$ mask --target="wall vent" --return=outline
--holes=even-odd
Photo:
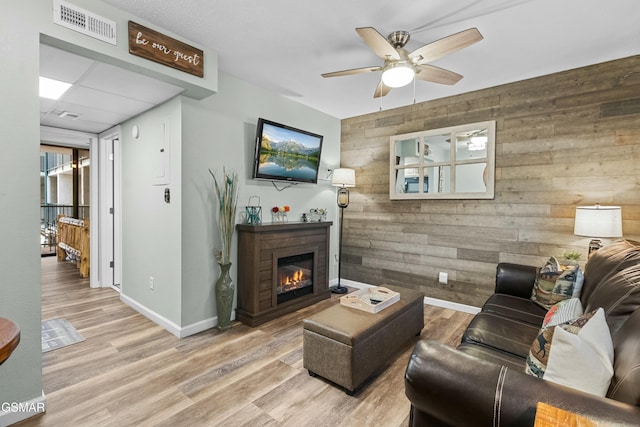
[[[57,24],[114,45],[117,45],[116,32],[116,23],[113,21],[87,11],[76,6],[61,0],[53,0],[53,21]]]

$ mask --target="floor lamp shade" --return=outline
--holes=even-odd
[[[355,172],[353,169],[345,168],[338,168],[333,171],[332,182],[332,186],[345,187],[355,187]]]
[[[617,206],[603,206],[598,205],[594,206],[580,206],[576,207],[576,213],[574,227],[574,234],[580,236],[603,238],[614,238],[622,236],[622,228],[621,207]]]

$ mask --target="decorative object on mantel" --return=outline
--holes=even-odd
[[[326,220],[326,218],[327,210],[323,208],[313,208],[309,210],[309,214],[308,217],[310,222],[321,222]]]
[[[331,292],[339,294],[347,293],[348,289],[341,286],[341,270],[342,250],[343,222],[344,209],[349,205],[349,192],[348,187],[355,187],[355,172],[353,169],[343,168],[333,170],[332,185],[340,187],[337,193],[337,203],[341,210],[339,241],[338,275],[338,284],[330,288]]]
[[[231,261],[230,257],[233,234],[235,229],[235,223],[238,189],[237,187],[238,179],[236,172],[228,172],[223,167],[223,176],[222,181],[218,181],[215,174],[210,170],[209,171],[214,180],[215,189],[219,204],[218,221],[218,227],[221,239],[221,248],[217,253],[217,258],[220,269],[220,275],[215,284],[215,291],[217,314],[218,321],[217,328],[222,331],[230,329],[231,315],[235,290],[235,286],[230,276]]]
[[[583,236],[592,238],[589,244],[588,255],[589,259],[594,252],[602,247],[602,242],[597,238],[615,238],[622,237],[622,227],[621,206],[601,206],[597,204],[594,206],[577,206],[576,211],[574,227],[574,235]]]
[[[246,213],[246,224],[251,225],[257,225],[262,223],[262,208],[260,205],[260,196],[253,196],[249,197],[249,205],[245,207]],[[252,200],[255,202],[257,199],[257,204],[252,204]]]
[[[271,211],[272,213],[272,222],[275,223],[285,223],[288,221],[287,214],[290,210],[290,206],[286,205],[285,205],[281,207],[274,206]]]

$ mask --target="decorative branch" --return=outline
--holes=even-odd
[[[232,239],[235,228],[236,209],[237,205],[238,187],[238,177],[236,171],[227,172],[223,166],[223,181],[218,181],[214,172],[208,169],[214,180],[215,189],[219,204],[218,227],[221,236],[222,248],[217,255],[218,261],[223,264],[227,264],[231,262],[231,249]]]

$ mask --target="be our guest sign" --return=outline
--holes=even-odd
[[[128,30],[129,53],[182,71],[200,77],[204,76],[204,56],[203,51],[180,41],[131,21],[128,21]]]

